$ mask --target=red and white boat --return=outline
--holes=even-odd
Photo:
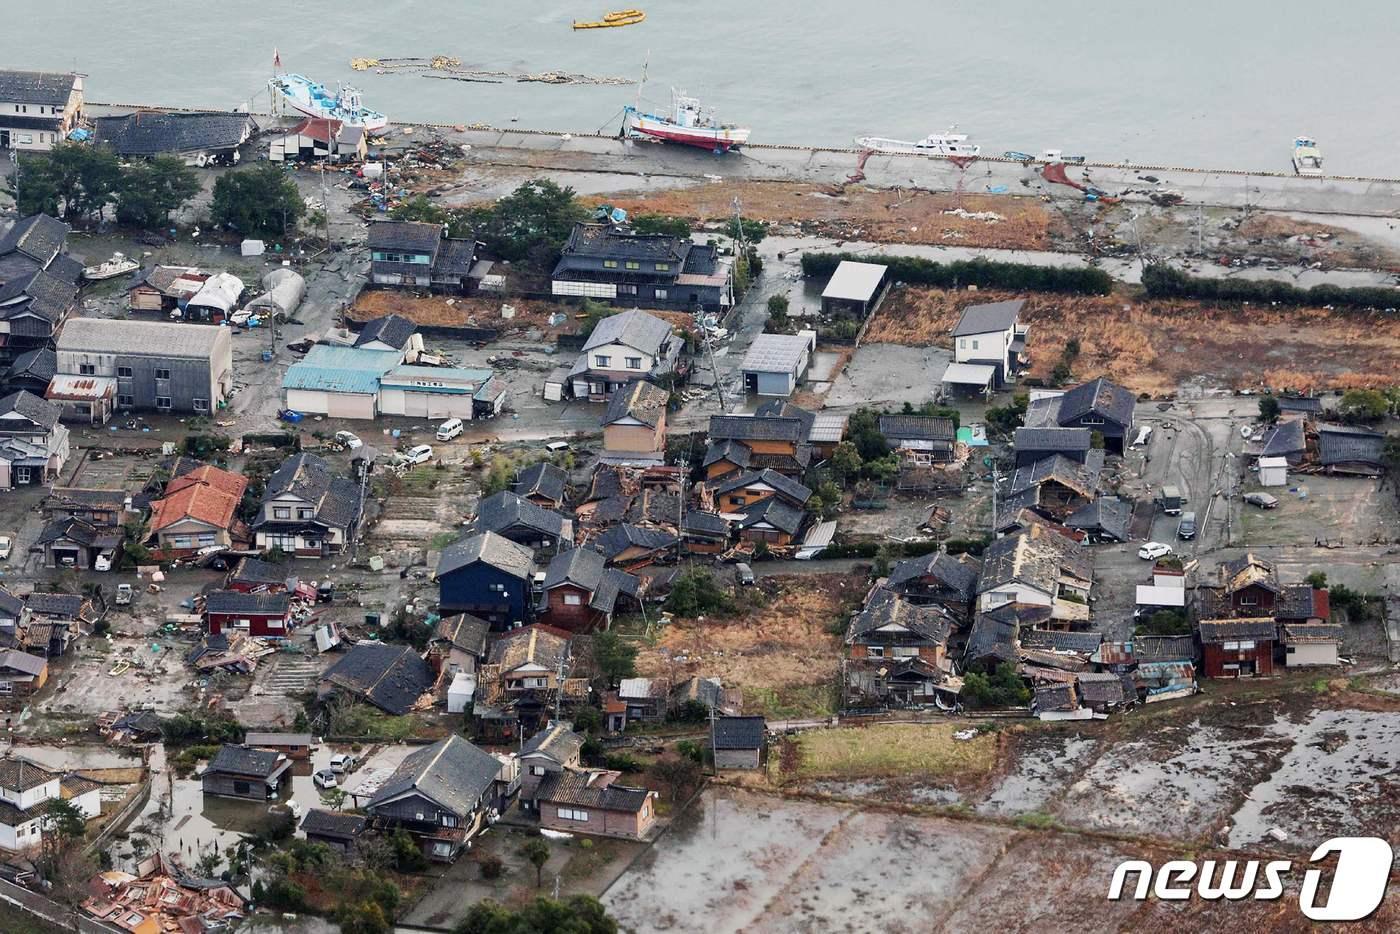
[[[626,106],[623,127],[629,135],[688,145],[720,153],[739,148],[749,142],[750,128],[717,122],[713,109],[704,110],[697,99],[673,88],[671,114],[661,115],[643,112],[639,106]]]

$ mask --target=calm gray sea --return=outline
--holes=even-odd
[[[325,82],[352,81],[364,89],[366,103],[396,119],[491,124],[578,131],[613,129],[633,88],[465,83],[351,71],[352,57],[451,55],[473,68],[637,76],[650,55],[646,101],[660,105],[674,83],[717,107],[724,120],[751,125],[755,142],[846,145],[858,134],[913,139],[956,123],[989,153],[1057,148],[1099,159],[1231,168],[1287,170],[1291,139],[1302,132],[1318,138],[1330,173],[1400,175],[1395,57],[1400,35],[1400,4],[1376,0],[1329,3],[1294,0],[1098,0],[876,0],[864,3],[823,0],[386,0],[128,0],[119,4],[94,0],[6,1],[24,8],[24,16],[8,16],[0,60],[9,67],[76,68],[89,74],[88,97],[98,101],[228,107],[263,90],[277,47],[285,67]],[[634,3],[644,8],[648,19],[635,27],[574,32],[568,24]]]

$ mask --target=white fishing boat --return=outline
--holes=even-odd
[[[389,122],[384,114],[364,107],[360,91],[348,85],[339,86],[332,92],[325,86],[299,74],[281,74],[271,80],[274,101],[279,100],[307,117],[336,120],[348,126],[359,127],[371,132],[383,129]]]
[[[110,259],[97,265],[85,267],[83,274],[85,279],[95,281],[110,279],[130,273],[140,268],[139,262],[130,259],[120,252],[115,252]]]
[[[688,96],[682,91],[672,89],[672,107],[669,113],[659,114],[645,112],[638,106],[624,107],[624,131],[628,134],[710,150],[719,153],[738,149],[749,141],[750,128],[719,122],[713,108],[703,109],[698,99]]]
[[[1302,176],[1319,177],[1323,175],[1323,156],[1315,140],[1306,136],[1300,136],[1295,138],[1293,142],[1292,161],[1296,174]]]
[[[975,157],[980,154],[980,146],[970,143],[967,135],[953,132],[957,127],[950,127],[947,132],[940,134],[931,134],[916,142],[879,137],[859,137],[854,141],[860,149],[883,153],[908,154],[943,156]]]

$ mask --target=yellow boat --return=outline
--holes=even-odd
[[[574,30],[618,27],[632,25],[642,22],[646,15],[644,11],[636,9],[629,9],[606,13],[600,21],[574,21],[572,25]]]

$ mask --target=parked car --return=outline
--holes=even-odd
[[[1138,558],[1145,560],[1156,560],[1171,555],[1173,550],[1169,545],[1158,542],[1147,542],[1138,550]]]
[[[451,418],[441,424],[436,431],[436,440],[443,442],[450,441],[462,434],[464,427],[462,420],[458,418]]]
[[[1271,509],[1276,508],[1279,504],[1279,500],[1271,494],[1260,492],[1247,493],[1243,498],[1244,502],[1251,505],[1257,506],[1263,509]]]
[[[433,455],[433,448],[427,444],[415,446],[406,451],[396,455],[396,462],[403,465],[416,465],[425,463],[431,460]]]
[[[336,773],[329,769],[317,770],[313,775],[313,782],[318,788],[328,789],[337,787],[338,783]]]
[[[112,569],[113,563],[113,552],[103,552],[96,556],[93,563],[93,570],[100,572],[108,572]]]
[[[735,567],[735,574],[737,582],[742,586],[750,586],[755,585],[756,579],[752,569],[747,563],[738,563]]]
[[[6,560],[9,558],[13,548],[13,540],[11,536],[7,535],[0,535],[0,560]]]
[[[570,443],[563,441],[554,441],[546,444],[545,450],[552,454],[556,454],[570,450]]]
[[[334,773],[340,774],[352,771],[356,765],[358,761],[355,755],[348,753],[338,753],[333,755],[330,761],[330,770]]]
[[[131,584],[127,583],[122,583],[117,585],[115,597],[115,601],[116,605],[128,605],[132,603],[134,592]]]
[[[1183,512],[1177,530],[1177,537],[1183,540],[1191,540],[1196,536],[1197,532],[1196,514],[1193,512]]]
[[[344,430],[336,432],[334,437],[336,442],[342,445],[349,450],[356,450],[363,446],[363,441],[356,435],[352,432]]]

